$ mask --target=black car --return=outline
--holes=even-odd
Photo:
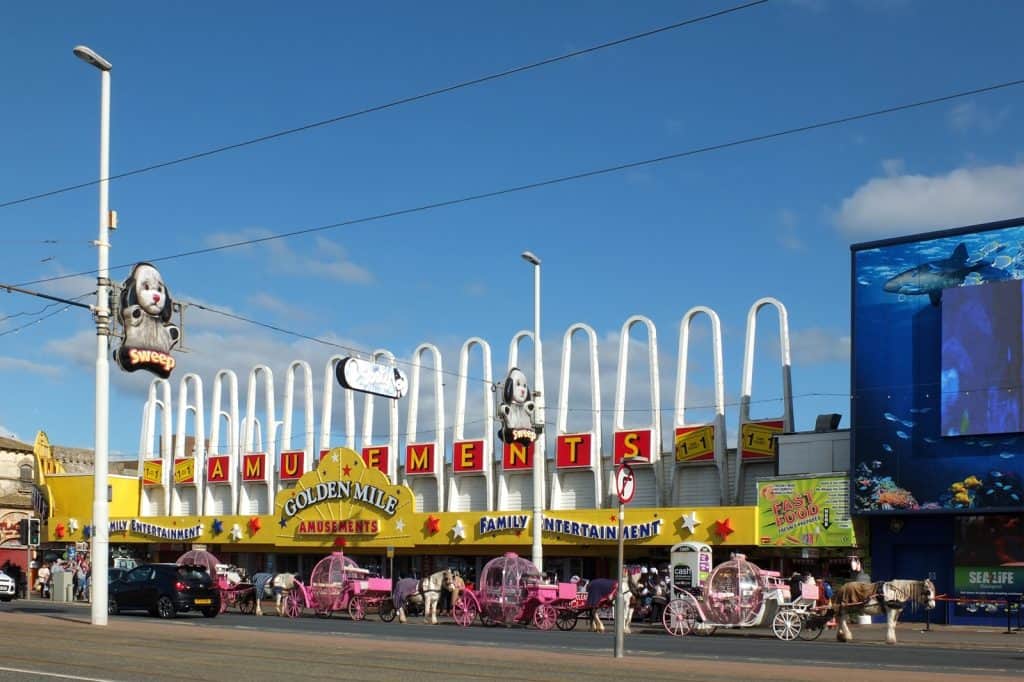
[[[109,584],[108,614],[114,615],[123,610],[148,610],[150,614],[164,618],[172,618],[179,612],[198,611],[208,618],[216,617],[220,610],[220,596],[205,568],[200,566],[168,564],[145,564],[132,569],[121,578]]]
[[[129,569],[110,567],[112,568],[108,568],[108,584],[114,582],[123,578],[129,571]]]

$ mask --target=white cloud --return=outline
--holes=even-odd
[[[938,176],[904,175],[871,179],[842,201],[835,218],[836,225],[848,234],[863,237],[889,237],[921,230],[963,225],[1016,217],[1024,214],[1024,162],[1009,166],[1001,165],[955,169],[947,174]]]
[[[52,365],[45,365],[20,358],[0,356],[0,373],[4,372],[37,374],[49,377],[55,377],[59,375],[61,371],[59,367]]]
[[[791,354],[795,365],[809,365],[833,362],[841,363],[848,362],[850,358],[851,340],[849,335],[821,328],[809,328],[793,331],[790,336]]]
[[[979,105],[973,100],[958,103],[948,114],[946,119],[952,129],[961,133],[976,130],[986,133],[991,133],[1000,128],[1010,115],[1010,107],[1005,107],[993,112]]]
[[[260,292],[248,298],[249,303],[258,306],[264,310],[282,317],[294,319],[310,319],[312,315],[294,304],[264,292]]]
[[[368,284],[374,280],[372,273],[366,268],[350,260],[344,247],[322,236],[316,236],[315,241],[315,248],[308,251],[316,255],[311,256],[296,251],[283,239],[274,239],[240,247],[232,250],[251,253],[258,249],[267,255],[269,266],[276,272],[293,275],[321,277],[357,284]],[[232,233],[223,232],[210,235],[206,241],[210,246],[222,246],[249,240],[270,237],[274,233],[262,228],[251,228]]]
[[[801,251],[805,249],[805,244],[801,238],[798,231],[799,219],[796,213],[788,209],[782,209],[779,218],[781,224],[781,228],[777,236],[777,240],[780,245],[789,250],[796,251]]]

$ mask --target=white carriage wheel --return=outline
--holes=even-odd
[[[536,607],[533,616],[534,625],[539,629],[544,630],[550,630],[555,627],[557,617],[557,613],[554,607],[549,604],[541,604]]]
[[[680,598],[671,601],[665,608],[662,619],[664,627],[669,634],[676,636],[684,636],[690,634],[694,629],[697,616],[696,608],[692,605],[688,599]]]
[[[777,612],[772,622],[772,629],[777,638],[781,640],[790,641],[796,639],[799,635],[802,624],[802,616],[796,611],[792,609],[783,609]]]

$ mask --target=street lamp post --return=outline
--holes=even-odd
[[[107,493],[108,464],[109,386],[109,361],[108,357],[111,314],[108,295],[109,279],[108,264],[110,215],[108,205],[110,80],[111,63],[89,48],[79,45],[72,50],[76,56],[100,70],[101,76],[99,199],[99,236],[95,243],[98,255],[97,301],[94,311],[97,332],[95,390],[95,433],[93,517],[92,521],[91,624],[96,625],[107,625],[109,541],[109,513]]]
[[[534,443],[533,476],[532,560],[539,572],[543,573],[542,519],[544,491],[545,459],[544,436],[542,432]],[[521,254],[522,258],[533,265],[534,275],[534,322],[533,329],[534,351],[534,368],[533,375],[535,414],[535,423],[544,424],[543,394],[538,390],[540,378],[542,374],[542,349],[540,331],[540,259],[530,251],[526,251]]]

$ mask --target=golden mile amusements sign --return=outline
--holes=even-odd
[[[325,536],[362,536],[366,539],[390,540],[407,538],[405,523],[413,524],[415,518],[412,492],[407,486],[392,484],[387,475],[375,468],[367,466],[359,454],[347,448],[336,448],[323,455],[315,469],[304,474],[292,489],[278,492],[275,509],[281,530],[278,537],[291,537],[295,539],[323,540]]]

